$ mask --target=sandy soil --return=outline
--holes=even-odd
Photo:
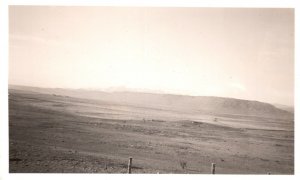
[[[132,173],[210,173],[211,163],[216,163],[216,174],[223,174],[273,174],[294,174],[294,139],[293,122],[280,122],[276,124],[277,120],[267,120],[257,118],[253,120],[241,117],[227,117],[218,115],[182,114],[172,111],[113,104],[108,102],[94,101],[57,95],[32,93],[21,91],[10,91],[9,100],[9,170],[12,174],[16,172],[37,173],[43,172],[60,173],[126,173],[128,158],[133,156],[133,166]],[[181,163],[186,163],[186,167],[182,168]],[[285,128],[280,129],[281,125],[285,125]],[[262,121],[265,126],[261,126]]]

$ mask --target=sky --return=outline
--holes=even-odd
[[[10,6],[9,11],[9,84],[56,88],[75,88],[131,90],[201,96],[218,96],[252,100],[289,105],[294,105],[294,9],[200,8],[126,7],[91,7],[27,6]]]

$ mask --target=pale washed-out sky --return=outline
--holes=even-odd
[[[167,93],[208,96],[220,96],[263,101],[288,105],[293,105],[294,93],[294,13],[293,9],[262,9],[200,8],[101,7],[9,6],[9,83],[13,84],[44,87],[77,88],[99,88],[104,89],[117,87],[150,91],[161,91]]]

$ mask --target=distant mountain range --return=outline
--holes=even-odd
[[[230,98],[219,97],[203,96],[187,96],[183,95],[161,94],[152,93],[132,92],[107,92],[95,90],[74,89],[46,88],[42,88],[23,86],[10,85],[9,89],[35,92],[49,94],[67,96],[108,102],[143,107],[173,110],[185,112],[195,112],[207,114],[224,114],[248,116],[253,116],[284,119],[294,119],[294,111],[293,107],[286,106],[278,104],[274,105],[267,103],[256,101],[245,100]]]

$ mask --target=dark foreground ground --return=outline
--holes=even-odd
[[[139,109],[139,116],[130,108],[126,108],[105,102],[84,100],[75,98],[10,90],[9,101],[9,172],[32,173],[48,172],[59,173],[63,172],[72,173],[126,173],[128,158],[133,156],[133,166],[132,173],[210,173],[211,163],[216,163],[216,174],[268,174],[294,174],[294,129],[273,129],[239,127],[219,124],[218,120],[223,118],[214,119],[211,124],[205,115],[194,120],[166,119],[143,117]],[[235,118],[233,122],[244,122],[247,120]],[[151,114],[162,113],[151,110]],[[172,112],[168,112],[166,116],[171,117]],[[147,109],[143,109],[146,115]],[[182,168],[185,163],[186,167]]]

